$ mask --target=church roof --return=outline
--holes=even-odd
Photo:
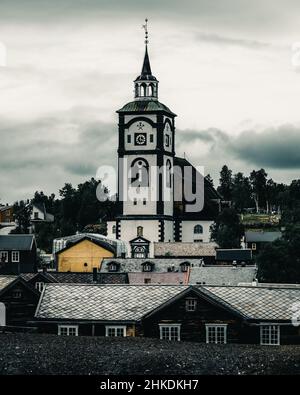
[[[122,113],[141,112],[150,112],[163,111],[173,115],[176,116],[167,106],[157,100],[151,100],[147,99],[147,100],[132,101],[123,106],[121,109],[116,112],[118,113]]]

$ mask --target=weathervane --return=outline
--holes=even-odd
[[[145,44],[147,45],[149,43],[148,36],[148,20],[146,17],[145,22],[145,23],[146,24],[142,25],[142,27],[145,31]]]

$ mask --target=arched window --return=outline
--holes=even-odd
[[[138,226],[137,229],[137,235],[138,237],[142,237],[143,235],[143,227],[142,226]]]
[[[199,225],[199,224],[195,226],[194,229],[194,234],[201,234],[203,233],[203,229],[202,225]]]
[[[0,302],[0,327],[6,325],[6,307],[4,303]]]
[[[172,174],[171,170],[172,168],[171,161],[168,159],[166,162],[166,187],[171,188],[172,186]]]
[[[154,96],[154,87],[152,83],[150,85],[149,83],[148,90],[148,96],[152,96],[150,97]]]
[[[130,177],[131,175],[131,187],[148,187],[149,185],[149,165],[148,163],[145,159],[141,158],[136,158],[131,164]]]
[[[115,234],[116,234],[116,225],[113,225],[112,228],[112,233]]]
[[[146,84],[142,83],[144,84],[141,84],[140,89],[142,98],[143,97],[147,96],[146,95],[147,88]]]
[[[135,97],[138,97],[139,95],[139,85],[137,84],[135,84]]]

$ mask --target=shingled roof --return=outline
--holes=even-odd
[[[291,321],[293,313],[293,306],[300,303],[300,288],[281,288],[278,284],[278,288],[248,287],[230,287],[226,286],[222,287],[214,286],[205,286],[200,288],[200,292],[205,293],[219,303],[235,311],[241,315],[246,319],[253,320],[266,320]]]
[[[0,291],[5,288],[10,284],[17,279],[17,276],[7,275],[0,275]]]
[[[240,267],[226,266],[219,266],[191,267],[190,272],[189,284],[195,284],[218,285],[238,285],[241,283],[252,283],[256,277],[257,270],[255,266]]]
[[[36,318],[49,319],[58,319],[98,321],[124,321],[131,322],[140,320],[143,316],[179,294],[189,287],[183,286],[138,285],[79,285],[53,284],[46,284],[35,315]]]

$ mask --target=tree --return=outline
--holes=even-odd
[[[220,175],[218,191],[224,199],[226,201],[231,201],[232,199],[232,190],[233,186],[232,181],[232,171],[225,165],[224,165],[221,170]]]
[[[222,248],[240,248],[240,243],[243,232],[243,227],[240,222],[240,218],[236,210],[232,208],[225,208],[219,215],[215,223],[211,227],[211,238]]]
[[[258,214],[260,207],[266,206],[265,205],[266,190],[267,178],[267,174],[264,169],[261,169],[258,171],[253,170],[250,175],[250,180],[251,186],[252,196],[255,202],[256,207],[256,211]]]
[[[21,202],[16,202],[13,207],[14,214],[16,223],[17,223],[17,228],[13,231],[10,233],[22,233],[26,234],[30,232],[29,231],[31,225],[30,221],[32,210],[32,208],[28,201],[26,204],[24,201],[19,201]]]
[[[251,187],[250,183],[249,178],[244,176],[243,173],[239,172],[238,173],[234,175],[233,182],[232,195],[232,199],[234,207],[240,212],[243,212],[245,208],[247,208],[251,207],[253,203],[254,203],[252,198],[251,197]]]

